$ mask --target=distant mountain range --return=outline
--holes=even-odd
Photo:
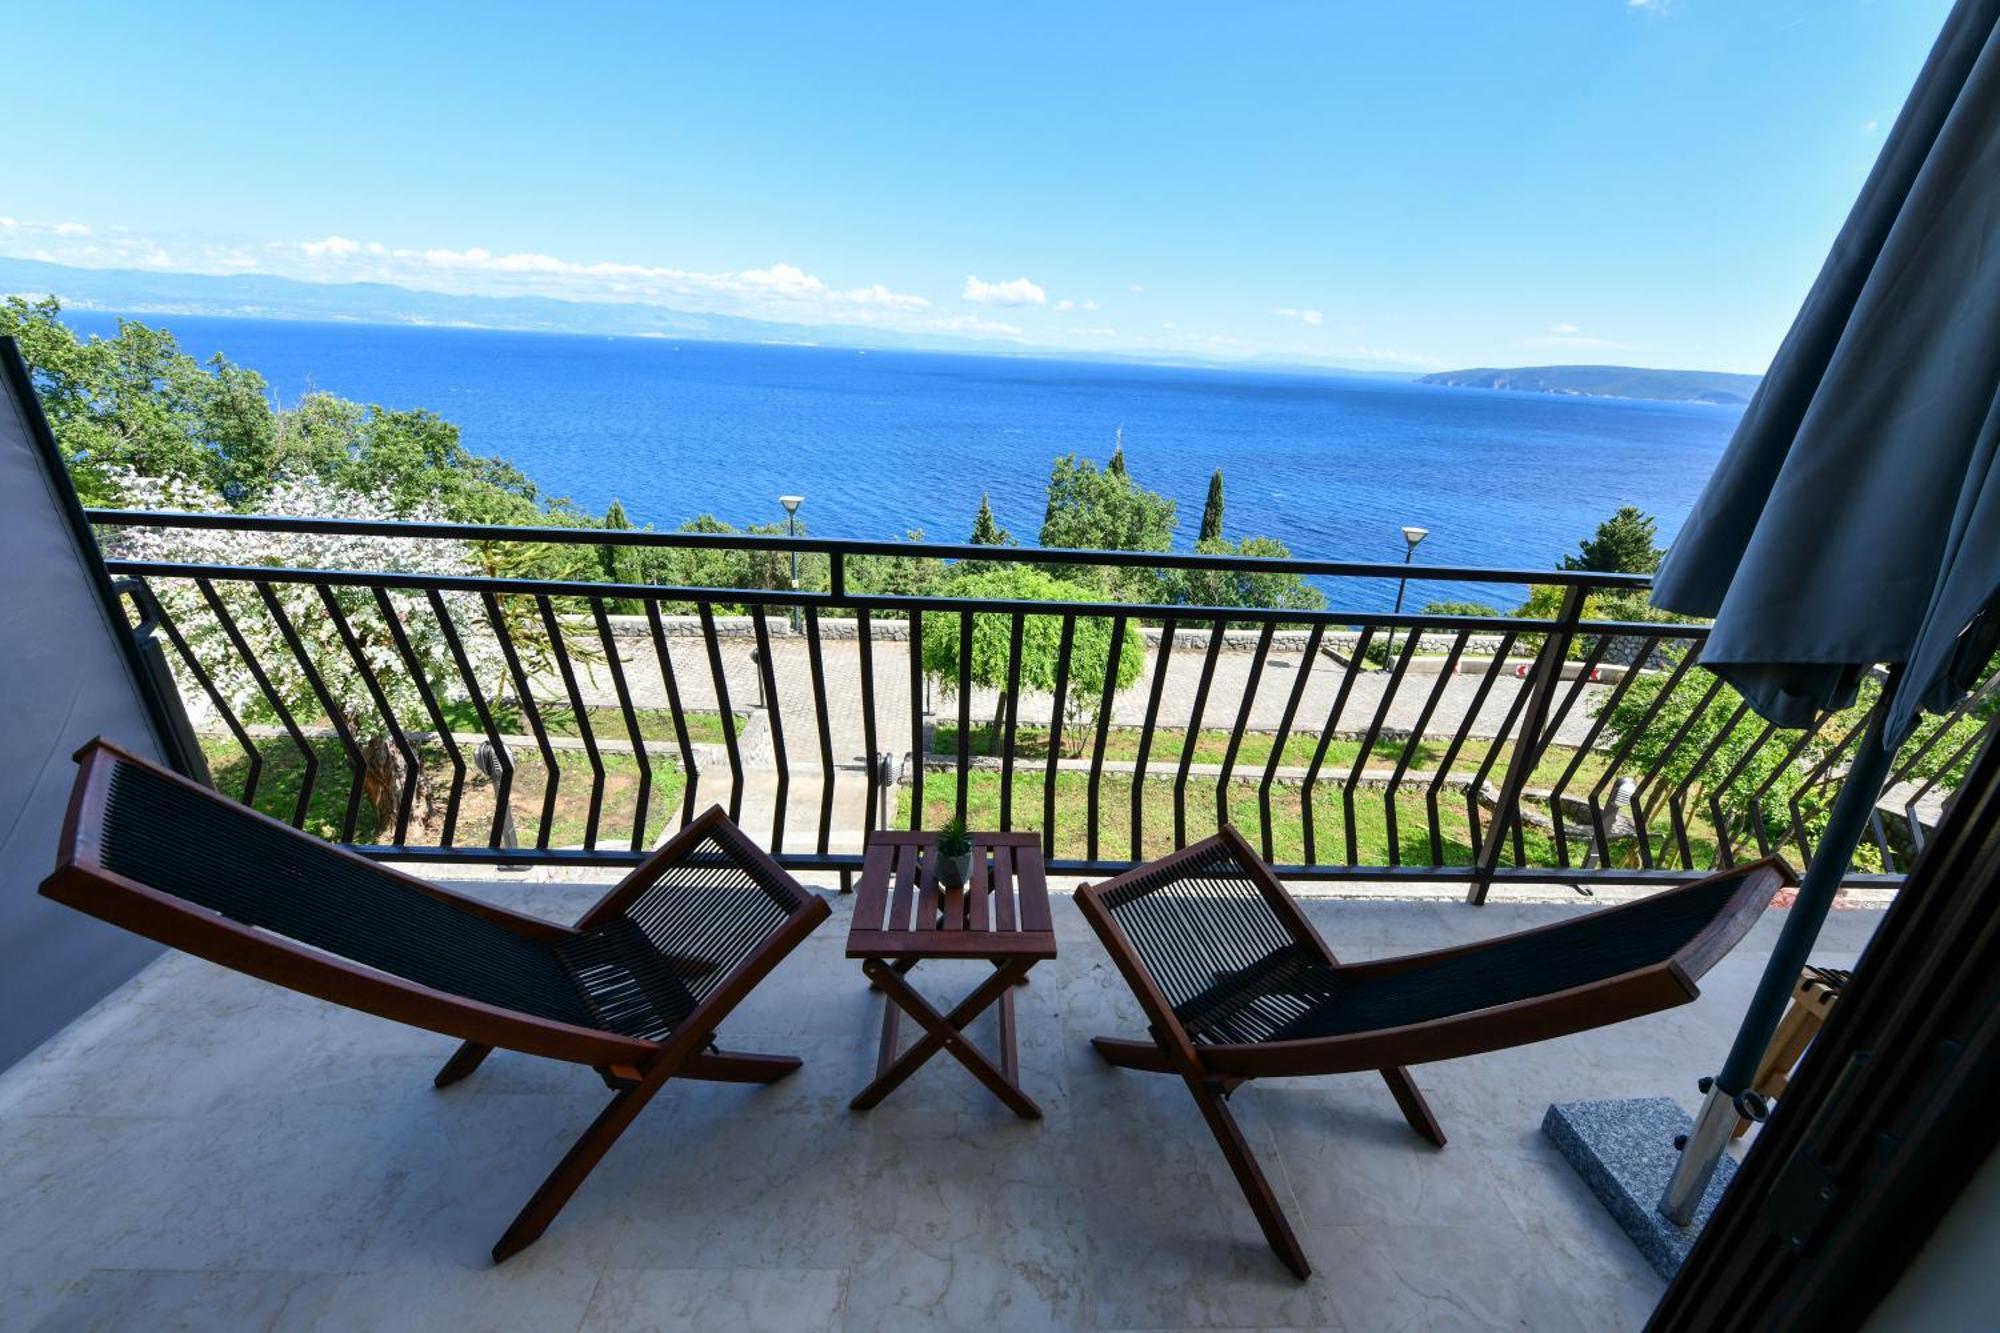
[[[1525,367],[1507,369],[1481,368],[1443,372],[1422,376],[1418,383],[1582,396],[1698,402],[1725,405],[1747,405],[1762,377],[1736,373],[1592,365]]]
[[[799,324],[681,310],[654,304],[570,301],[548,297],[459,295],[378,283],[319,283],[261,274],[218,275],[121,269],[91,269],[0,255],[0,294],[54,294],[68,307],[154,318],[171,315],[486,329],[550,333],[998,355],[1127,364],[1185,365],[1408,380],[1412,374],[1273,359],[1222,359],[1191,356],[1162,349],[1121,353],[1034,346],[1003,338],[901,331],[872,326]]]

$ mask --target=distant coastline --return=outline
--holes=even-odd
[[[1597,365],[1478,368],[1436,373],[1419,377],[1418,383],[1575,396],[1704,403],[1727,406],[1746,406],[1760,381],[1760,376],[1724,372],[1660,369]]]

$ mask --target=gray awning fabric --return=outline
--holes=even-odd
[[[1919,706],[1944,707],[1961,694],[2000,640],[1987,610],[2000,589],[2000,126],[2000,0],[1961,0],[1953,12],[1795,323],[1658,575],[1654,605],[1717,621],[1700,660],[1726,678],[1769,721],[1800,727],[1822,709],[1850,705],[1863,669],[1876,663],[1908,663],[1883,734],[1892,748],[1907,734]]]

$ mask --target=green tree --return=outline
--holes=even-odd
[[[1325,608],[1325,595],[1298,575],[1284,572],[1203,569],[1167,571],[1161,578],[1162,589],[1170,594],[1169,600],[1185,604],[1224,607],[1251,607],[1316,610]],[[1234,543],[1218,539],[1197,541],[1196,552],[1203,555],[1281,559],[1291,556],[1287,546],[1274,538],[1251,536]]]
[[[1116,430],[1114,438],[1114,449],[1107,463],[1106,472],[1119,477],[1124,477],[1128,474],[1122,442],[1122,424]]]
[[[1223,473],[1219,467],[1211,476],[1198,534],[1198,542],[1221,542],[1223,537],[1224,491]]]
[[[983,492],[969,540],[972,545],[1013,546],[1018,545],[1009,531],[999,525],[991,509],[988,495]]]
[[[1094,464],[1071,453],[1055,460],[1048,485],[1048,501],[1038,543],[1047,548],[1164,551],[1169,550],[1176,521],[1175,501],[1139,487],[1124,471],[1099,471]],[[1089,572],[1066,572],[1063,577],[1095,579],[1100,590],[1135,600],[1148,600],[1157,595],[1155,572],[1142,569],[1102,569]]]
[[[847,563],[847,586],[857,592],[919,597],[940,595],[954,576],[954,569],[938,558],[913,553],[888,556],[849,556]],[[905,534],[904,541],[920,547],[926,538],[922,529],[913,529]],[[902,619],[902,612],[880,612],[877,618]]]
[[[1880,686],[1873,678],[1862,681],[1854,706],[1831,715],[1816,731],[1775,730],[1765,739],[1766,724],[1752,712],[1740,712],[1729,689],[1697,712],[1714,680],[1705,669],[1684,672],[1675,688],[1662,700],[1670,673],[1649,671],[1633,682],[1606,716],[1602,745],[1612,754],[1627,746],[1622,771],[1643,781],[1649,814],[1671,793],[1685,792],[1681,808],[1705,824],[1720,812],[1720,832],[1741,855],[1757,853],[1759,831],[1772,848],[1796,856],[1793,801],[1807,836],[1816,844],[1829,815],[1844,760],[1832,755],[1879,699]],[[1927,714],[1902,749],[1898,771],[1904,781],[1918,784],[1935,777],[1943,791],[1957,787],[1978,749],[1973,743],[2000,698],[1955,719]],[[1874,842],[1865,838],[1856,863],[1882,869]],[[1662,843],[1655,856],[1668,856],[1667,834],[1656,832]],[[1941,728],[1949,733],[1928,744]]]
[[[1422,614],[1436,616],[1452,616],[1499,617],[1502,613],[1496,608],[1484,603],[1446,600],[1428,602],[1422,609]]]
[[[1594,534],[1580,543],[1578,554],[1564,557],[1561,567],[1566,570],[1648,574],[1656,572],[1665,553],[1653,544],[1658,531],[1656,520],[1633,506],[1623,506],[1598,526]]]
[[[1066,697],[1062,700],[1066,738],[1076,753],[1083,735],[1093,728],[1108,670],[1112,638],[1110,619],[1085,615],[1076,619]],[[1095,601],[1095,590],[1027,566],[1005,566],[954,580],[951,594],[984,601]],[[1005,695],[1012,615],[989,611],[973,615],[972,683],[1002,692],[994,717],[993,744],[998,747],[1004,717],[1013,704]],[[1029,614],[1024,621],[1019,679],[1022,690],[1049,693],[1055,691],[1062,622],[1059,616]],[[926,611],[922,617],[924,671],[949,694],[958,684],[961,613]],[[1127,623],[1119,656],[1116,686],[1123,689],[1138,678],[1145,651],[1137,626]]]

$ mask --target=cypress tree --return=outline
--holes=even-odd
[[[1218,467],[1212,475],[1200,524],[1198,539],[1203,542],[1218,541],[1222,540],[1224,502],[1223,472]]]
[[[987,494],[982,492],[982,497],[969,540],[972,545],[1010,546],[1016,544],[1009,531],[1000,526],[992,512]]]
[[[1106,470],[1109,474],[1122,478],[1127,476],[1122,440],[1122,424],[1117,429],[1115,437],[1114,450],[1108,462]]]
[[[630,548],[611,545],[599,547],[601,565],[605,580],[611,582],[625,582],[620,573],[630,564]],[[613,498],[600,525],[607,531],[629,531],[633,526],[620,501]]]

